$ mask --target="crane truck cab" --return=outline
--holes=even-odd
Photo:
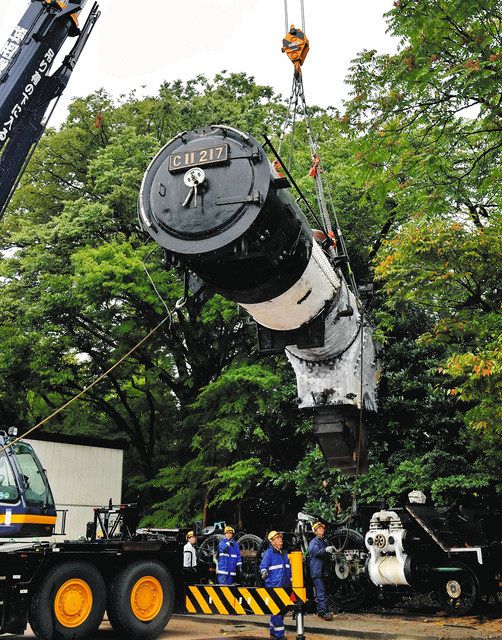
[[[15,439],[16,430],[11,428],[8,433],[0,430],[0,538],[35,537],[52,536],[56,521],[56,509],[53,497],[45,471],[31,445],[26,442]]]

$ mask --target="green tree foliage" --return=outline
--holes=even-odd
[[[102,91],[72,104],[69,117],[60,131],[49,131],[36,151],[11,204],[2,229],[1,246],[4,257],[0,266],[2,310],[0,329],[4,344],[0,360],[2,418],[21,427],[30,426],[87,386],[92,381],[155,327],[183,294],[183,285],[176,271],[164,271],[159,252],[153,254],[136,222],[137,195],[145,168],[158,148],[179,131],[217,121],[231,123],[256,132],[275,126],[283,107],[268,87],[261,87],[243,74],[218,76],[212,83],[201,77],[189,83],[163,84],[158,97],[139,100],[132,94],[117,105]],[[251,347],[250,334],[234,306],[215,296],[202,310],[191,301],[157,332],[150,342],[89,392],[82,401],[57,418],[50,428],[73,432],[127,437],[133,446],[128,476],[132,482],[153,478],[162,460],[169,458],[180,433],[180,423],[201,389],[216,379],[238,353],[247,354]],[[145,272],[145,266],[160,295],[161,302]]]
[[[387,16],[390,33],[400,41],[397,54],[380,55],[375,51],[365,51],[353,62],[348,78],[353,95],[339,120],[352,140],[345,146],[350,155],[344,180],[359,197],[355,213],[371,211],[353,227],[350,212],[342,224],[350,239],[354,227],[356,265],[362,252],[362,273],[369,273],[369,259],[373,260],[377,294],[371,306],[385,350],[378,419],[370,432],[370,472],[356,484],[360,502],[392,504],[405,498],[409,490],[420,488],[443,507],[476,499],[489,503],[500,491],[502,408],[500,334],[501,227],[500,152],[502,145],[502,113],[499,101],[502,60],[501,14],[498,0],[397,0]],[[318,478],[328,478],[315,455],[306,457],[297,470],[297,489],[312,508],[335,516],[331,505],[343,495],[342,489],[329,496]],[[370,228],[368,236],[361,232],[361,224]]]
[[[313,124],[321,146],[325,175],[359,283],[377,278],[378,291],[370,310],[377,318],[386,349],[380,415],[370,434],[370,474],[355,484],[364,501],[399,500],[410,490],[419,487],[444,506],[500,490],[500,217],[500,108],[495,81],[501,65],[500,22],[496,1],[401,0],[388,15],[391,31],[401,39],[400,52],[389,57],[366,51],[354,63],[349,78],[355,92],[343,117],[333,111],[313,110]],[[164,319],[185,291],[179,273],[162,265],[161,254],[137,227],[136,200],[144,170],[157,150],[178,132],[220,122],[255,134],[277,134],[286,112],[282,99],[244,74],[221,74],[214,78],[162,84],[158,95],[139,100],[133,93],[116,103],[103,91],[74,102],[62,130],[46,132],[16,192],[0,232],[0,342],[0,416],[4,423],[31,426],[91,383]],[[165,526],[213,516],[247,527],[287,526],[301,505],[321,516],[334,520],[350,501],[354,483],[326,467],[312,436],[309,417],[298,413],[292,372],[282,359],[258,360],[252,331],[236,306],[216,296],[202,307],[189,298],[141,349],[50,424],[53,431],[127,437],[126,497],[142,499],[145,523]],[[305,127],[301,121],[297,126],[292,169],[303,191],[315,202]]]
[[[493,480],[489,473],[468,471],[469,465],[465,457],[447,452],[438,448],[420,456],[402,461],[395,469],[391,470],[383,464],[374,465],[367,474],[357,479],[357,491],[360,503],[379,505],[383,503],[387,505],[401,504],[407,501],[408,492],[418,489],[425,493],[427,498],[440,508],[454,509],[460,506],[494,507],[496,503],[493,490]]]
[[[406,318],[410,305],[421,310],[424,319],[414,349],[434,356],[427,358],[431,387],[448,407],[452,398],[467,427],[460,440],[469,450],[475,469],[490,470],[500,482],[500,454],[502,414],[500,330],[501,228],[500,150],[502,146],[502,117],[499,80],[502,69],[501,7],[497,1],[398,0],[387,15],[390,32],[400,39],[397,54],[380,56],[374,51],[365,51],[353,62],[349,78],[354,94],[342,119],[357,140],[356,160],[359,180],[389,214],[375,246],[375,275],[382,289],[382,302],[377,313],[381,328],[392,338]],[[389,371],[389,381],[397,372]]]
[[[308,451],[293,471],[283,473],[276,481],[277,485],[282,486],[292,484],[295,488],[297,495],[303,498],[303,509],[308,513],[324,519],[329,522],[333,522],[343,516],[347,506],[351,504],[352,482],[337,469],[328,467],[319,446],[315,446]]]
[[[399,52],[393,55],[377,55],[375,51],[367,51],[353,62],[349,79],[352,85],[354,98],[349,104],[345,118],[360,131],[372,133],[366,140],[368,155],[360,159],[366,166],[381,169],[381,175],[372,170],[373,180],[384,186],[384,194],[399,187],[402,202],[407,194],[415,200],[414,210],[426,203],[428,214],[443,210],[444,192],[478,224],[482,223],[500,195],[498,154],[501,144],[501,116],[499,82],[502,66],[500,5],[496,0],[424,0],[398,0],[388,15],[389,29],[400,41]]]
[[[279,518],[284,521],[291,519],[298,505],[284,501],[284,491],[279,501],[273,490],[273,482],[286,470],[292,470],[302,457],[309,438],[296,433],[301,420],[294,402],[294,391],[292,375],[285,363],[243,362],[237,360],[214,381],[201,390],[184,423],[185,442],[171,464],[161,470],[151,485],[165,492],[168,498],[157,504],[155,513],[146,519],[145,523],[176,522],[181,512],[187,519],[200,511],[205,522],[212,507],[240,528],[254,522],[255,526],[267,527],[267,517]],[[175,488],[180,479],[185,495],[182,506]]]
[[[178,131],[218,122],[228,123],[260,136],[265,131],[277,130],[285,110],[279,98],[241,73],[162,85],[158,96],[139,100],[132,94],[116,104],[102,91],[71,104],[70,115],[60,131],[48,131],[27,170],[11,204],[2,229],[1,295],[3,313],[0,323],[3,346],[0,361],[2,419],[23,429],[32,425],[85,388],[158,324],[183,294],[183,284],[177,271],[164,269],[160,255],[137,228],[136,203],[142,177],[152,155]],[[249,521],[249,506],[259,500],[264,517],[290,517],[296,507],[293,501],[278,501],[268,489],[277,474],[295,466],[304,449],[286,450],[284,443],[294,440],[296,428],[303,423],[295,406],[292,373],[285,365],[266,365],[255,360],[253,332],[233,305],[215,295],[203,308],[190,299],[145,345],[49,425],[53,431],[127,438],[131,445],[126,464],[126,497],[143,501],[144,510],[156,500],[155,514],[145,521],[171,525],[219,510],[237,522]]]

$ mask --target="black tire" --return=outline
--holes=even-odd
[[[340,550],[340,555],[334,558],[332,575],[327,580],[328,600],[332,611],[347,611],[352,612],[361,609],[368,600],[372,592],[372,587],[365,574],[363,569],[367,554],[364,543],[363,535],[352,529],[339,529],[329,535],[328,544],[334,546]]]
[[[174,583],[168,570],[161,563],[154,561],[136,561],[126,566],[115,575],[109,587],[108,602],[108,616],[110,623],[120,638],[128,638],[136,640],[154,640],[164,629],[172,615],[175,597]],[[136,588],[137,608],[133,609],[134,592]]]
[[[436,596],[442,609],[452,616],[463,616],[469,613],[479,605],[480,601],[480,591],[478,579],[473,571],[468,566],[461,563],[454,563],[454,567],[461,570],[441,578],[436,589]]]
[[[106,585],[98,569],[89,563],[75,561],[62,564],[51,568],[35,592],[31,602],[28,616],[30,625],[39,640],[82,640],[94,635],[102,621],[106,605]]]

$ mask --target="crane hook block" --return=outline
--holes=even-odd
[[[289,31],[285,36],[283,40],[283,44],[281,51],[287,54],[287,55],[294,64],[296,76],[300,75],[302,66],[305,60],[309,50],[309,41],[306,35],[299,29],[298,29],[292,24]]]

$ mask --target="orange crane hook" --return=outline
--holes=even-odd
[[[288,32],[283,39],[281,51],[286,53],[294,65],[295,71],[295,76],[298,77],[301,73],[301,67],[309,51],[309,40],[303,31],[297,28],[292,24]]]

